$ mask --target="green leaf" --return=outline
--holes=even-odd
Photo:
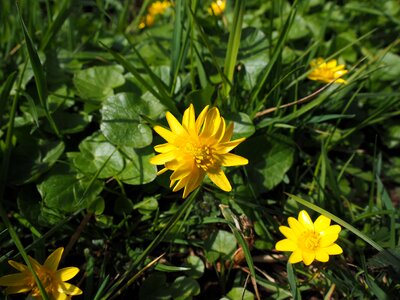
[[[190,277],[195,279],[199,278],[203,276],[205,270],[205,266],[203,261],[200,257],[193,255],[191,255],[187,257],[186,261],[188,265],[190,268],[190,270],[186,271],[185,274]]]
[[[37,179],[42,174],[50,169],[64,152],[65,145],[62,141],[58,141],[47,139],[41,139],[28,136],[22,136],[19,141],[19,143],[12,153],[11,158],[11,166],[9,176],[10,181],[16,184],[21,184],[31,182]]]
[[[225,260],[230,258],[236,249],[237,245],[235,237],[232,233],[222,230],[218,230],[220,231],[213,232],[205,242],[205,248],[207,252],[207,257],[210,262],[216,261],[220,257]]]
[[[254,294],[251,292],[241,287],[235,287],[231,289],[226,296],[231,300],[254,300]]]
[[[234,130],[233,134],[232,139],[236,139],[244,137],[249,137],[255,133],[255,127],[251,119],[247,114],[240,112],[238,113],[230,113],[223,115],[226,120],[234,123]]]
[[[141,148],[151,144],[152,140],[152,129],[147,125],[142,123],[140,115],[141,113],[145,115],[151,110],[151,102],[146,102],[140,101],[140,98],[135,98],[134,94],[121,93],[107,98],[104,102],[101,111],[102,117],[101,130],[106,138],[115,145],[122,146],[127,146],[137,148]]]
[[[140,149],[136,149],[128,147],[121,147],[120,151],[124,157],[125,165],[124,169],[118,176],[119,180],[127,184],[138,185],[147,183],[151,182],[156,178],[157,174],[157,166],[150,164],[150,158],[154,156],[154,152],[150,146]]]
[[[141,214],[147,214],[151,213],[157,209],[158,209],[158,202],[156,198],[154,197],[144,197],[144,199],[133,206],[134,209],[138,209]]]
[[[249,164],[245,167],[247,171],[249,183],[251,183],[255,191],[259,193],[271,190],[283,180],[287,171],[289,170],[293,163],[295,150],[293,143],[289,138],[279,135],[273,135],[269,136],[259,136],[246,140],[239,149],[238,153],[249,160]],[[261,151],[260,152],[260,147],[265,150]]]
[[[140,288],[139,295],[139,300],[151,299],[158,300],[167,300],[171,299],[170,294],[171,292],[166,282],[166,275],[163,273],[153,273],[142,283]]]
[[[196,296],[196,295],[200,294],[200,286],[197,281],[191,278],[183,276],[182,276],[175,279],[171,286],[171,295],[173,299],[180,300],[188,300],[192,299],[192,296]]]
[[[116,176],[124,169],[124,159],[115,146],[106,140],[106,139],[102,134],[97,132],[83,140],[79,145],[80,152],[75,155],[73,159],[74,164],[82,173],[95,175],[99,170],[98,178],[101,179]]]
[[[396,247],[398,248],[390,249],[386,249],[382,251],[381,251],[368,260],[367,265],[368,267],[377,269],[384,268],[393,268],[394,271],[399,275],[400,275],[400,247]]]
[[[103,189],[103,184],[96,180],[92,183],[92,179],[84,176],[67,164],[56,164],[43,180],[37,185],[38,190],[42,197],[44,205],[50,208],[57,209],[66,212],[74,212],[80,209],[89,207],[88,206],[93,202]]]
[[[95,100],[100,101],[114,94],[113,89],[124,84],[125,83],[125,79],[123,75],[123,68],[117,65],[113,66],[97,66],[82,70],[79,71],[74,74],[73,81],[78,94],[82,99],[87,100]]]

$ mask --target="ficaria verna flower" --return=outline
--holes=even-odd
[[[216,0],[214,1],[213,1],[208,9],[209,14],[212,15],[219,16],[225,11],[226,5],[226,0]]]
[[[315,260],[322,262],[327,262],[329,259],[329,255],[337,255],[343,252],[342,248],[338,245],[334,243],[338,238],[341,227],[338,225],[330,225],[331,220],[323,215],[319,216],[314,223],[306,211],[302,210],[298,216],[298,220],[292,217],[288,218],[289,227],[285,226],[280,226],[279,229],[286,238],[280,241],[276,244],[276,250],[283,251],[293,251],[288,261],[291,263],[296,263],[303,261],[306,265],[310,265]]]
[[[71,296],[82,294],[82,290],[72,284],[65,282],[71,279],[79,272],[79,268],[75,267],[68,267],[57,270],[64,248],[60,247],[48,256],[43,265],[39,263],[33,258],[29,256],[30,263],[41,282],[51,300],[63,300],[70,299]],[[5,289],[6,294],[12,294],[29,292],[32,297],[36,299],[42,299],[40,291],[31,272],[29,271],[28,267],[20,263],[10,260],[9,264],[14,268],[21,272],[0,277],[0,286],[7,286],[6,291]]]
[[[218,109],[207,106],[203,109],[199,116],[195,120],[195,111],[192,104],[184,111],[182,124],[169,112],[165,113],[171,131],[160,126],[155,126],[154,129],[167,143],[155,146],[155,151],[161,153],[151,158],[150,163],[157,165],[164,165],[164,168],[157,173],[160,174],[168,170],[172,170],[170,187],[174,186],[173,191],[178,191],[184,188],[183,197],[184,198],[201,184],[206,174],[218,187],[225,191],[231,191],[231,186],[221,167],[245,165],[249,162],[247,159],[229,152],[245,140],[243,138],[231,141],[233,130],[233,122],[227,127],[223,117],[221,117]]]
[[[327,62],[322,58],[313,59],[310,63],[310,66],[312,70],[307,77],[311,80],[324,82],[327,83],[333,82],[338,83],[346,83],[346,80],[341,78],[344,74],[348,73],[348,70],[345,70],[345,65],[342,64],[340,65],[337,64],[337,60],[333,59]]]
[[[138,28],[142,29],[146,27],[152,26],[154,24],[154,20],[156,15],[163,15],[167,8],[168,8],[172,5],[170,1],[156,1],[149,6],[147,15],[144,16],[141,21]]]

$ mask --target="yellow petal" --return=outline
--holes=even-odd
[[[279,251],[294,251],[298,248],[297,244],[293,241],[288,239],[284,239],[282,240],[277,242],[275,246],[275,249]]]
[[[61,293],[62,293],[69,295],[79,295],[83,293],[81,289],[80,289],[76,286],[66,282],[61,282],[58,284],[58,288],[57,290]]]
[[[327,235],[321,236],[319,245],[321,246],[319,247],[327,247],[334,243],[338,238],[338,236],[337,234],[333,234],[331,235]]]
[[[292,229],[297,236],[300,236],[306,229],[298,220],[292,217],[289,217],[288,220],[289,227]]]
[[[337,65],[337,60],[333,59],[329,61],[328,60],[327,65],[326,63],[327,68],[332,69],[336,67]]]
[[[341,229],[342,228],[338,225],[333,225],[319,232],[321,236],[328,235],[338,235],[340,233]]]
[[[196,132],[195,117],[195,113],[193,104],[190,104],[189,108],[185,110],[184,114],[183,115],[182,124],[185,129],[190,133],[194,133]]]
[[[56,270],[56,275],[59,280],[62,281],[67,281],[71,279],[76,276],[79,272],[80,271],[79,268],[75,267],[65,267],[67,268],[63,268],[57,271]]]
[[[199,187],[204,178],[205,174],[206,173],[202,170],[198,169],[194,171],[189,178],[188,182],[185,187],[183,195],[183,198],[185,198],[194,190],[198,187]]]
[[[224,143],[230,141],[231,137],[232,137],[233,133],[234,126],[233,123],[231,123],[226,127],[224,135],[220,141],[220,143]]]
[[[226,176],[222,170],[223,169],[219,169],[217,170],[213,170],[213,172],[207,172],[208,177],[221,189],[224,191],[228,192],[232,190],[232,188]]]
[[[70,300],[71,298],[71,297],[63,293],[60,293],[56,291],[51,294],[52,298],[50,299],[63,300]]]
[[[302,253],[301,249],[299,248],[297,249],[293,252],[289,258],[289,262],[293,264],[296,263],[297,263],[303,260]]]
[[[183,164],[179,167],[171,174],[170,179],[173,180],[179,180],[185,177],[190,175],[190,174],[193,170],[192,166],[187,164]]]
[[[30,280],[32,278],[31,277],[30,273],[15,273],[17,274],[13,274],[7,275],[0,277],[0,286],[23,286],[25,282]]]
[[[280,226],[279,229],[282,234],[287,238],[293,241],[293,242],[297,242],[299,236],[290,228],[286,226]]]
[[[201,139],[205,139],[214,135],[219,127],[221,122],[221,118],[218,109],[214,107],[215,108],[213,108],[207,112],[202,130],[201,134],[200,132],[200,137]]]
[[[321,262],[328,262],[329,260],[329,256],[327,252],[323,249],[318,249],[317,251],[316,249],[315,255],[315,259]]]
[[[22,264],[12,260],[9,260],[8,263],[14,268],[21,272],[28,271],[28,269],[26,265]]]
[[[233,166],[246,165],[248,164],[248,160],[245,158],[241,156],[229,153],[227,153],[220,156],[222,166]]]
[[[28,256],[28,258],[33,268],[36,272],[40,272],[43,267],[37,260],[30,256]]]
[[[208,111],[209,106],[207,105],[202,111],[199,115],[195,123],[196,127],[196,133],[199,134],[203,124]]]
[[[314,227],[316,232],[320,232],[328,228],[330,225],[331,220],[328,218],[322,215],[320,215],[314,223]]]
[[[308,230],[314,230],[314,225],[307,211],[303,210],[299,213],[298,217],[298,221]]]
[[[169,112],[166,113],[166,118],[172,132],[176,134],[176,135],[180,135],[187,134],[187,132],[184,128],[174,116]]]
[[[224,154],[229,152],[232,150],[241,143],[245,140],[245,138],[241,138],[241,139],[234,140],[229,142],[219,143],[216,148],[217,152],[221,154]]]
[[[315,252],[313,251],[302,251],[302,255],[303,261],[305,265],[309,265],[314,261],[315,257]]]
[[[172,151],[176,150],[176,146],[172,145],[174,144],[167,143],[163,143],[165,144],[160,144],[155,146],[154,149],[156,152],[163,153]]]
[[[163,127],[159,126],[154,126],[154,131],[155,131],[164,139],[169,143],[173,143],[175,141],[176,135],[177,134],[175,134],[169,130]]]
[[[174,160],[176,157],[176,155],[174,151],[170,151],[172,152],[162,153],[150,158],[150,163],[156,165],[162,165],[166,163],[167,162]]]
[[[337,244],[333,244],[330,246],[323,249],[330,255],[337,255],[343,253],[343,252],[342,248],[338,245]]]
[[[44,263],[44,267],[45,266],[51,270],[55,272],[58,268],[59,263],[61,259],[64,249],[65,248],[61,247],[59,248],[58,248],[50,254]]]
[[[31,291],[32,287],[28,286],[24,286],[20,285],[22,286],[10,286],[5,289],[5,292],[8,296],[8,294],[13,294],[22,293],[26,292]]]

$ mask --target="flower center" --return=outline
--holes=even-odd
[[[196,166],[206,171],[215,167],[217,163],[217,161],[214,155],[213,154],[213,149],[210,147],[206,145],[200,145],[202,146],[195,145],[191,143],[187,143],[185,149],[186,152],[191,154],[193,156]]]
[[[37,273],[37,275],[46,291],[48,293],[52,291],[53,287],[54,280],[53,276],[53,272],[44,268],[41,268]],[[32,275],[32,280],[31,284],[33,288],[32,289],[32,296],[36,296],[40,295],[40,291],[36,284],[35,280],[34,279]]]
[[[303,246],[301,247],[306,250],[314,250],[319,247],[320,238],[320,234],[310,230],[311,231],[307,231],[301,234],[298,240],[298,244]]]

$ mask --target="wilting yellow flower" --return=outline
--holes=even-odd
[[[215,0],[217,1],[213,1],[208,9],[209,14],[212,15],[219,16],[225,11],[226,5],[226,0]]]
[[[35,272],[40,280],[48,295],[53,300],[63,300],[70,299],[71,296],[82,294],[82,290],[75,286],[64,281],[70,280],[79,272],[79,268],[73,267],[68,267],[58,270],[58,267],[64,248],[60,247],[50,254],[42,266],[33,258],[29,256],[29,259]],[[6,291],[5,289],[6,294],[12,294],[29,292],[32,297],[36,299],[42,299],[40,291],[36,284],[33,276],[28,267],[20,263],[10,260],[9,264],[14,268],[21,272],[0,277],[0,286],[7,286]]]
[[[337,60],[333,59],[327,62],[322,58],[317,58],[319,59],[314,59],[310,62],[310,66],[312,71],[308,76],[309,80],[321,81],[327,83],[333,82],[338,83],[346,83],[345,79],[340,78],[349,71],[345,69],[345,65],[341,64],[342,65],[337,65]]]
[[[142,29],[146,27],[152,26],[154,24],[155,16],[162,14],[164,14],[165,10],[172,5],[170,1],[156,1],[149,6],[147,15],[144,16],[141,21],[138,28]]]
[[[343,252],[342,248],[338,245],[334,243],[338,238],[341,228],[339,225],[330,225],[331,220],[323,215],[319,216],[314,223],[306,211],[302,210],[298,216],[298,220],[292,217],[287,218],[290,228],[286,226],[280,226],[279,229],[286,238],[280,241],[276,244],[276,250],[283,251],[293,251],[289,259],[289,263],[296,263],[302,261],[307,265],[309,265],[315,260],[322,262],[327,262],[329,259],[329,255],[337,255]]]
[[[168,170],[172,170],[170,187],[175,186],[173,189],[174,192],[184,188],[183,199],[191,192],[200,185],[206,174],[220,188],[225,191],[231,191],[231,186],[221,167],[245,165],[249,162],[247,159],[229,152],[246,139],[244,138],[230,141],[233,133],[233,123],[226,127],[224,118],[220,116],[219,110],[215,107],[210,109],[207,105],[202,111],[199,116],[195,120],[195,111],[192,104],[185,111],[183,115],[182,126],[179,122],[170,112],[165,113],[171,131],[160,126],[155,126],[154,129],[167,143],[155,146],[155,151],[162,153],[153,157],[150,162],[156,165],[164,165],[164,168],[157,173],[160,174]]]

